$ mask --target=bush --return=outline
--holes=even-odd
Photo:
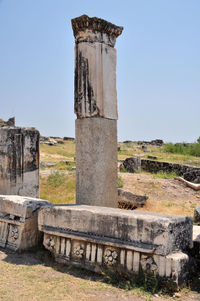
[[[188,155],[199,157],[200,157],[200,143],[175,143],[177,144],[170,143],[166,143],[164,147],[164,151],[170,153],[175,153],[179,154]]]
[[[63,184],[64,180],[64,178],[62,174],[57,171],[55,173],[55,171],[51,173],[48,177],[47,181],[50,186],[57,187]]]

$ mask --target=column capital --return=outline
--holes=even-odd
[[[122,34],[123,28],[124,27],[118,26],[117,26],[105,20],[95,17],[90,18],[86,15],[82,15],[82,16],[75,18],[71,20],[72,24],[72,27],[76,43],[85,42],[97,42],[106,44],[112,47],[114,47],[116,40],[117,37]]]

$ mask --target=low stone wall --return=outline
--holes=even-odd
[[[51,206],[51,203],[43,200],[35,199],[26,197],[16,196],[10,196],[0,195],[0,246],[4,248],[9,249],[16,251],[24,250],[36,246],[40,243],[41,234],[38,230],[38,210],[44,206]]]
[[[185,173],[195,171],[200,171],[200,168],[192,166],[178,164],[166,162],[156,161],[132,157],[128,158],[126,158],[122,164],[122,165],[126,170],[130,172],[134,172],[140,169],[144,170],[149,172],[156,173],[161,171],[171,173],[169,172],[174,172],[178,175],[182,177]]]
[[[171,277],[179,285],[183,284],[187,279],[189,271],[189,256],[184,252],[192,246],[192,219],[187,217],[180,217],[141,212],[133,212],[111,208],[77,205],[70,205],[66,206],[56,206],[49,208],[47,207],[40,210],[38,222],[40,231],[44,232],[44,247],[54,254],[56,262],[68,263],[98,272],[108,269],[125,273],[129,275],[138,274],[141,269],[146,273],[155,273],[162,278]]]

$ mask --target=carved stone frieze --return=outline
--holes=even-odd
[[[76,247],[73,251],[74,256],[78,258],[78,259],[82,259],[84,254],[84,249],[80,246],[82,245],[80,245]]]
[[[107,265],[111,266],[115,264],[116,264],[118,256],[118,254],[116,250],[113,250],[109,248],[105,250],[104,256],[104,260]]]

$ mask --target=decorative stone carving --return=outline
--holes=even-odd
[[[80,245],[76,247],[73,252],[76,258],[77,257],[78,259],[82,259],[82,258],[84,254],[84,250]]]
[[[18,227],[14,226],[12,226],[12,228],[11,235],[10,235],[12,240],[14,241],[18,239],[19,235]]]
[[[42,208],[39,213],[38,222],[40,231],[44,232],[44,246],[49,249],[50,241],[46,242],[46,237],[53,236],[56,243],[54,248],[50,250],[54,255],[57,262],[68,263],[98,272],[102,272],[106,268],[110,268],[124,273],[128,275],[139,273],[140,269],[147,273],[152,273],[164,278],[171,277],[180,285],[187,279],[189,271],[189,256],[183,252],[192,246],[192,218],[171,216],[152,213],[138,212],[140,211],[133,212],[117,209],[93,206],[75,205],[69,205],[65,206],[57,206],[49,208]],[[186,238],[184,241],[183,236]]]
[[[47,248],[51,251],[53,251],[55,247],[55,237],[54,236],[50,236],[50,234],[48,237],[48,234],[45,238],[45,239],[44,243]]]
[[[105,250],[104,259],[106,264],[110,266],[115,265],[117,261],[118,254],[117,254],[116,250],[108,249]]]
[[[150,273],[151,274],[157,272],[158,267],[157,266],[154,261],[153,258],[148,256],[142,255],[142,258],[140,262],[141,264],[142,270],[146,272],[146,273]]]
[[[43,200],[26,197],[5,195],[4,196],[0,195],[0,246],[4,248],[10,249],[14,251],[19,251],[27,249],[38,245],[41,238],[41,234],[38,230],[38,212],[40,208],[47,205],[51,207],[51,203]]]

